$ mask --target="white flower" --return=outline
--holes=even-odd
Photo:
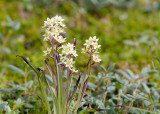
[[[49,18],[47,18],[47,21],[44,21],[44,27],[51,26],[52,23],[53,25],[53,20]]]
[[[58,24],[60,24],[60,26],[65,27],[66,25],[62,22]]]
[[[74,58],[69,58],[71,59],[64,57],[60,57],[61,62],[59,63],[62,64],[63,64],[67,67],[73,72],[78,72],[78,70],[76,70],[74,66],[75,62],[73,59]]]
[[[99,47],[101,46],[99,45],[98,45],[97,41],[100,39],[96,39],[96,36],[92,37],[94,38],[90,37],[88,38],[90,39],[86,40],[86,43],[84,45],[88,48],[92,46],[94,46],[98,48]]]
[[[64,43],[66,41],[65,38],[61,37],[63,36],[56,36],[58,35],[54,36],[54,38],[57,42],[62,43]]]
[[[89,37],[90,40],[94,42],[96,42],[100,39],[96,39],[96,36],[92,37]]]
[[[66,67],[72,68],[74,63],[73,58],[69,58],[71,59],[65,59],[67,60],[63,63],[67,66]]]
[[[78,69],[77,71],[74,67],[70,69],[72,72],[78,72]]]
[[[60,24],[61,27],[65,27],[65,24],[63,24],[64,19],[60,16],[56,15],[56,16],[50,19],[51,18],[47,18],[47,21],[44,21],[44,27],[48,27],[48,26],[52,27],[56,25],[59,26]]]
[[[58,35],[63,32],[64,32],[63,28],[62,28],[58,26],[52,26],[54,27],[50,28],[50,31],[52,35]]]
[[[54,18],[55,23],[61,23],[65,20],[60,16],[56,15]]]
[[[47,50],[46,51],[42,51],[44,52],[44,56],[47,56],[49,53],[50,55],[50,53],[52,49],[53,48],[47,48]]]
[[[97,44],[99,43],[96,42],[94,43],[93,44],[93,48],[96,49],[100,48],[102,46]]]
[[[73,44],[69,43],[66,44],[61,46],[62,52],[60,55],[59,53],[60,57],[61,64],[63,64],[67,67],[73,72],[77,72],[79,71],[75,70],[74,65],[75,61],[73,59],[73,55],[74,57],[78,56],[76,50],[73,48],[75,48]]]
[[[71,53],[74,54],[72,55],[76,57],[77,56],[79,55],[77,54],[76,50],[72,50]]]
[[[91,46],[94,42],[93,41],[89,39],[88,41],[87,39],[85,44],[84,44],[87,48]]]
[[[96,36],[92,37],[89,37],[89,39],[85,41],[87,42],[83,44],[85,45],[83,46],[87,46],[84,48],[82,48],[82,53],[86,53],[87,52],[91,53],[91,52],[93,53],[97,52],[97,51],[101,46],[102,45],[98,45],[98,40],[100,40],[96,38]]]
[[[62,47],[62,55],[66,55],[66,56],[71,54],[72,55],[76,57],[77,55],[78,57],[76,50],[74,49],[74,45],[70,43],[64,45],[62,45],[61,49]]]
[[[62,54],[69,55],[70,54],[71,48],[66,45],[62,45]]]
[[[74,47],[74,45],[70,43],[68,43],[67,46],[68,47],[71,49],[75,48]]]
[[[93,61],[96,62],[100,62],[101,60],[98,55],[94,55],[93,53]]]
[[[45,34],[43,35],[44,37],[44,41],[46,41],[50,40],[50,32],[46,30]]]

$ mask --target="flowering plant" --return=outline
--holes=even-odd
[[[98,53],[98,49],[102,46],[98,44],[98,40],[96,36],[92,37],[89,37],[89,38],[84,45],[86,47],[82,48],[82,53],[88,53],[90,57],[89,58],[85,71],[83,75],[75,68],[75,61],[77,56],[78,56],[76,48],[76,42],[75,38],[73,43],[70,43],[62,44],[66,42],[66,39],[63,35],[65,26],[64,21],[64,19],[60,16],[56,16],[52,18],[47,18],[47,21],[44,21],[44,25],[43,28],[45,29],[44,40],[44,41],[48,41],[50,43],[51,47],[44,51],[45,60],[44,61],[50,74],[52,78],[51,82],[46,78],[45,74],[42,68],[38,67],[39,68],[35,68],[27,59],[23,57],[18,55],[20,57],[35,71],[38,77],[38,80],[41,88],[40,89],[42,97],[42,101],[47,110],[49,114],[53,113],[56,114],[69,114],[73,112],[76,114],[80,103],[84,95],[90,75],[91,71],[91,67],[94,63],[102,61],[96,53]],[[75,84],[74,89],[72,89],[73,77],[74,73],[79,75],[79,77]],[[53,105],[53,111],[50,104],[48,100],[48,95],[52,97]],[[75,100],[74,98],[76,91],[79,91],[77,98]],[[66,82],[62,81],[65,76],[66,78]],[[46,90],[50,90],[48,94]],[[67,70],[67,72],[65,75],[65,70]]]

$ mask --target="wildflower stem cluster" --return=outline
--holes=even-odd
[[[80,85],[79,88],[79,93],[77,97],[77,99],[75,103],[73,101],[74,94],[75,94],[77,89],[80,82],[81,77],[82,77],[78,71],[74,66],[76,57],[78,56],[76,48],[76,41],[75,39],[73,43],[70,43],[62,44],[66,42],[66,38],[62,37],[62,33],[64,33],[65,24],[63,23],[64,19],[63,18],[59,16],[54,16],[56,17],[49,19],[48,17],[46,22],[45,20],[43,28],[45,28],[44,41],[49,41],[51,45],[52,46],[45,51],[44,52],[43,50],[45,58],[46,56],[45,62],[50,73],[53,79],[54,84],[53,88],[50,93],[53,94],[55,100],[53,102],[54,109],[54,113],[61,114],[68,114],[73,113],[71,112],[77,113],[78,107],[84,95],[87,85],[91,71],[91,66],[96,62],[100,62],[101,60],[98,55],[94,53],[98,53],[98,49],[102,46],[98,44],[98,40],[96,36],[92,37],[89,37],[89,38],[84,45],[85,46],[82,50],[82,53],[88,53],[90,56],[87,66]],[[71,91],[72,78],[75,73],[79,73],[79,78],[77,81],[73,91]],[[66,75],[65,73],[67,79],[66,83],[63,83],[63,79],[62,75],[64,75],[64,69],[68,70]],[[54,62],[54,68],[49,65],[50,64],[51,64],[48,58],[48,57],[52,58]],[[50,53],[52,52],[53,54]]]
[[[82,50],[82,53],[86,53],[90,55],[89,60],[86,66],[86,69],[83,75],[75,68],[75,61],[77,56],[78,56],[76,48],[76,42],[75,38],[73,43],[64,43],[66,42],[66,38],[62,35],[64,32],[65,27],[64,20],[61,16],[56,16],[52,18],[47,18],[47,21],[44,21],[44,25],[43,28],[45,29],[44,40],[45,41],[49,42],[50,46],[44,52],[45,59],[44,61],[49,72],[52,78],[52,81],[49,81],[46,77],[42,68],[38,67],[37,69],[32,66],[24,57],[20,56],[36,73],[37,74],[39,83],[41,88],[40,90],[41,92],[42,102],[46,108],[48,112],[48,114],[70,114],[74,112],[76,114],[80,103],[84,95],[91,72],[91,67],[94,63],[102,61],[96,53],[98,53],[98,49],[102,46],[98,44],[98,40],[96,36],[92,37],[89,37],[89,38],[84,45],[85,46]],[[74,87],[71,85],[75,82],[72,80],[73,76],[78,74],[80,76],[76,82]],[[48,100],[49,95],[50,97],[51,95],[53,104],[51,106]],[[76,93],[79,88],[79,92],[77,97]],[[48,89],[49,93],[45,90]],[[66,81],[63,80],[66,78]]]

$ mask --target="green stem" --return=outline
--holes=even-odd
[[[59,110],[59,114],[63,114],[63,108],[62,110],[63,102],[63,91],[62,82],[62,78],[60,74],[59,66],[57,63],[57,70],[58,84],[58,102]]]

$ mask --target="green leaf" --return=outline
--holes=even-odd
[[[8,103],[9,102],[4,102],[0,104],[0,110],[2,110]]]
[[[33,80],[30,80],[27,84],[27,88],[30,89],[31,88],[33,84]]]
[[[100,66],[104,72],[108,72],[107,71],[104,66],[100,65],[102,66]]]
[[[138,40],[139,43],[146,43],[148,40],[149,36],[145,35],[146,36],[143,36],[139,39]]]
[[[115,63],[111,65],[110,65],[108,69],[106,70],[109,72],[110,72],[114,69],[115,65]]]
[[[92,83],[88,82],[87,87],[88,89],[89,87],[89,89],[94,91],[96,87],[96,85]]]
[[[150,93],[150,89],[148,87],[145,83],[142,83],[143,86],[147,93]]]
[[[124,44],[130,45],[131,46],[135,46],[135,43],[133,41],[129,40],[124,40]]]
[[[34,106],[30,104],[26,103],[28,104],[25,104],[25,107],[28,108],[34,108]]]
[[[123,83],[123,81],[119,75],[117,74],[115,74],[115,77],[118,82]]]
[[[26,91],[27,89],[23,87],[19,86],[20,87],[14,87],[13,90],[16,91]]]
[[[96,103],[98,106],[98,108],[104,109],[105,107],[102,101],[97,99],[96,102]]]
[[[131,70],[127,69],[126,71],[128,72],[129,76],[133,79],[135,79],[135,75],[134,74]]]
[[[23,72],[25,71],[23,71],[17,67],[16,67],[12,65],[7,66],[14,71],[22,75],[26,74]]]
[[[126,77],[129,81],[132,81],[132,79],[128,74],[121,70],[118,70],[116,71]]]
[[[7,105],[5,108],[6,114],[11,114],[11,108]]]
[[[79,108],[80,107],[81,107],[87,102],[82,101],[84,102],[80,102]]]
[[[111,93],[111,92],[115,91],[115,86],[111,85],[109,85],[107,89],[107,92]]]
[[[19,108],[23,105],[24,105],[24,103],[19,97],[16,102],[14,110],[15,110]]]
[[[156,73],[156,70],[152,70],[148,67],[146,67],[142,69],[141,73],[143,77],[144,77],[150,74]]]
[[[125,95],[124,94],[121,90],[120,95],[120,96],[125,98],[130,101],[132,100],[132,99]]]
[[[38,77],[40,76],[40,74],[39,70],[32,65],[25,57],[18,55],[15,57],[21,57],[19,58],[23,59],[24,62],[28,65],[29,65],[29,67],[33,70],[34,70]]]
[[[28,71],[27,74],[30,75],[35,73],[34,70],[30,70],[32,71]]]
[[[127,97],[134,99],[135,99],[134,96],[133,96],[129,94],[127,94]]]
[[[0,89],[0,92],[5,93],[10,93],[12,91],[8,89]]]
[[[47,75],[45,75],[46,79],[51,83],[53,84],[53,81],[51,76]]]
[[[16,30],[18,30],[19,29],[21,25],[19,21],[14,21],[13,25],[13,29]]]

